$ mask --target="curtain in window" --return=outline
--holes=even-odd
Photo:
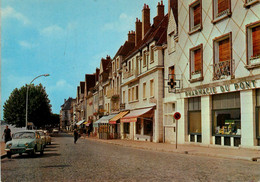
[[[260,54],[260,26],[254,28],[252,28],[252,32],[253,48],[253,56],[256,57],[254,56],[259,56]]]

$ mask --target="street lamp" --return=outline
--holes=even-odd
[[[26,130],[28,126],[28,93],[29,89],[27,84],[27,86],[26,101]],[[50,76],[50,74],[43,74],[41,75],[40,75],[36,77],[31,81],[29,85],[31,85],[32,82],[38,78],[42,76],[46,76],[44,77]]]

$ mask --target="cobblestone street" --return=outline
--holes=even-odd
[[[2,166],[1,176],[3,181],[94,181],[260,181],[260,163],[247,161],[226,159],[170,153],[166,152],[159,152],[137,149],[98,142],[90,140],[79,139],[76,145],[73,142],[73,137],[63,133],[60,137],[55,137],[53,144],[47,147],[43,156],[38,155],[34,158],[30,158],[29,156],[24,154],[23,156],[15,155],[10,159],[5,158],[1,160]]]

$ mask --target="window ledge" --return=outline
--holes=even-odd
[[[230,13],[223,14],[223,15],[212,20],[211,22],[214,24],[222,20],[232,16],[232,15],[231,11]]]
[[[129,102],[129,104],[135,103],[140,101],[138,100],[133,101]]]
[[[147,66],[145,65],[142,67],[145,68]]]
[[[191,35],[197,32],[200,32],[202,29],[202,27],[200,26],[194,30],[189,31],[188,34]]]
[[[246,8],[251,8],[249,7],[259,2],[259,0],[252,0],[252,1],[244,4],[245,9]]]
[[[201,77],[193,79],[190,79],[189,82],[192,83],[200,81],[203,81],[204,79],[204,77],[202,75]]]
[[[260,64],[256,64],[252,65],[246,65],[245,68],[249,70],[251,69],[258,68],[260,67]]]
[[[153,60],[149,62],[151,63],[150,64],[154,63],[154,60]]]

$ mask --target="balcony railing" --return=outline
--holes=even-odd
[[[233,74],[233,66],[234,68],[233,63],[235,61],[229,60],[225,61],[222,61],[218,63],[215,63],[214,66],[214,79],[217,80],[226,78],[228,76],[232,76]]]

